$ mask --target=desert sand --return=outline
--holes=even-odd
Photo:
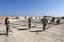
[[[64,42],[64,21],[60,21],[62,22],[58,25],[51,24],[47,25],[47,27],[45,31],[33,32],[30,31],[30,30],[35,28],[40,29],[38,28],[42,29],[42,25],[41,24],[39,28],[39,25],[37,28],[37,26],[30,29],[29,30],[27,26],[22,26],[24,27],[20,26],[23,24],[17,25],[19,24],[10,24],[10,28],[12,31],[13,32],[9,32],[8,38],[6,35],[0,35],[0,42]],[[4,28],[2,31],[4,32],[6,27],[4,27],[6,26],[2,24],[1,23],[0,28]],[[23,28],[27,28],[27,30],[19,30],[17,29],[22,29]],[[16,23],[16,22],[15,21],[15,23]]]

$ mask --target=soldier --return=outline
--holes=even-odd
[[[56,22],[58,25],[60,23],[60,19],[59,18]]]
[[[55,23],[55,20],[54,22],[55,18],[53,17],[51,21],[51,23]]]
[[[8,35],[9,31],[9,23],[8,18],[7,16],[5,20],[6,30],[6,35]]]
[[[30,30],[31,26],[31,20],[32,19],[28,18],[29,24],[28,25]]]
[[[17,19],[19,19],[18,15],[16,18]]]
[[[48,19],[47,21],[46,16],[43,16],[45,17],[41,19],[41,20],[43,24],[43,31],[45,31],[45,29]]]

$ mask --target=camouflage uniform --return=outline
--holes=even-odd
[[[54,22],[55,18],[53,17],[51,21],[51,23],[55,23],[55,20]]]
[[[45,16],[42,20],[41,18],[41,20],[43,24],[43,31],[44,31],[48,20],[47,20]]]
[[[28,21],[29,21],[28,27],[29,25],[29,30],[31,27],[31,19],[29,17]]]
[[[56,22],[58,25],[60,23],[60,19],[59,18]]]
[[[6,33],[8,36],[9,28],[9,23],[8,18],[7,16],[5,20],[6,29]]]

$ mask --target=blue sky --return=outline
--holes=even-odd
[[[45,15],[52,16],[64,16],[64,0],[0,0],[0,16],[41,16]]]

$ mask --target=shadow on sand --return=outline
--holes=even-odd
[[[38,30],[36,31],[29,31],[32,32],[42,32],[44,30]]]
[[[21,30],[29,30],[27,29],[18,29],[18,31]]]

